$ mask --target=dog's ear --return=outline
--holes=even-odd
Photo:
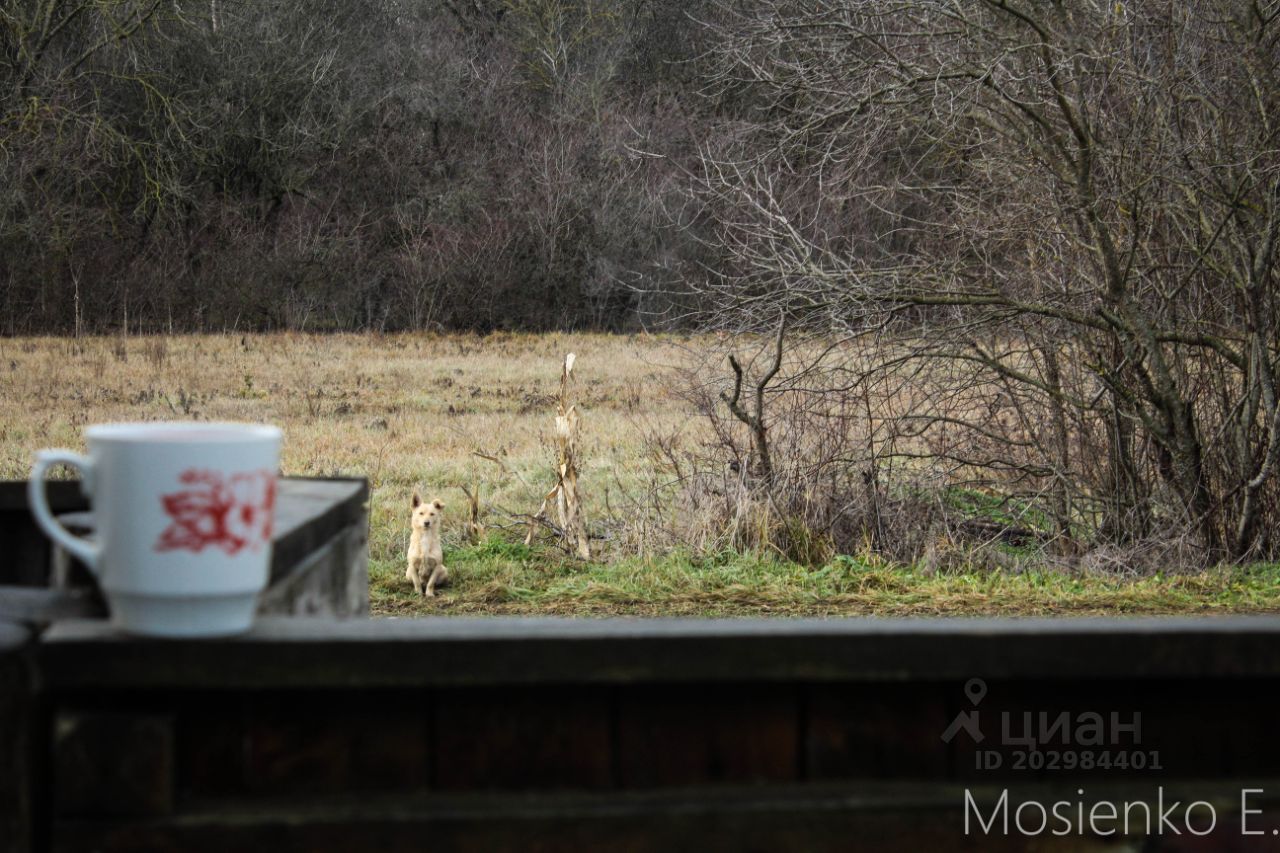
[[[444,504],[442,500],[438,499],[434,499],[433,503],[436,509],[441,510],[444,508]]]
[[[412,507],[416,509],[422,502],[422,500],[416,488],[412,495]]]

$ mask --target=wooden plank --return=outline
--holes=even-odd
[[[573,815],[563,818],[512,818],[502,814],[438,819],[420,818],[391,823],[379,819],[309,822],[287,817],[259,824],[236,822],[203,824],[60,824],[52,848],[59,853],[172,851],[176,853],[224,853],[229,850],[269,850],[275,853],[347,853],[372,849],[384,853],[420,853],[424,850],[498,853],[724,853],[795,851],[810,853],[918,853],[923,850],[998,853],[1027,850],[1037,853],[1085,853],[1124,850],[1111,843],[1089,839],[1048,838],[1030,846],[1021,837],[968,838],[955,830],[952,816],[908,811],[853,814],[799,810],[790,813],[605,815]]]
[[[363,524],[354,524],[340,530],[323,545],[308,554],[286,572],[275,578],[259,599],[258,613],[296,616],[346,618],[368,615],[367,530]]]
[[[162,710],[174,721],[174,786],[179,804],[253,797],[266,802],[281,798],[367,792],[405,792],[425,789],[430,777],[429,703],[423,691],[371,691],[267,691],[244,694],[207,693],[77,696],[75,702],[82,707],[90,702],[98,714],[132,713],[141,708]]]
[[[0,553],[5,556],[0,562],[0,584],[16,586],[41,587],[48,585],[51,549],[49,541],[37,528],[28,508],[25,481],[0,481]],[[87,507],[87,499],[81,494],[78,481],[48,481],[46,488],[51,509],[56,513],[79,511]]]
[[[170,716],[142,713],[63,710],[55,715],[52,728],[52,751],[54,790],[53,803],[57,814],[77,817],[133,817],[166,815],[173,811],[173,720]]]
[[[88,507],[88,501],[80,490],[78,478],[66,480],[48,480],[45,485],[50,507],[55,513],[79,511]],[[0,512],[15,511],[24,513],[28,512],[27,490],[27,480],[19,481],[0,481]]]
[[[368,485],[364,479],[340,479],[282,478],[279,482],[277,514],[273,536],[271,583],[275,583],[290,573],[293,567],[327,543],[338,531],[353,525],[367,527],[366,506],[368,499]]]
[[[774,783],[798,780],[800,771],[799,718],[796,690],[775,685],[726,686],[711,690],[695,685],[627,687],[618,694],[619,784],[625,788]]]
[[[412,797],[342,798],[269,805],[244,801],[167,819],[121,823],[61,821],[53,829],[54,851],[179,851],[222,853],[227,850],[270,849],[276,853],[365,850],[394,851],[447,850],[522,851],[625,851],[629,853],[803,850],[812,853],[954,851],[1072,851],[1080,853],[1137,849],[1153,851],[1259,849],[1239,844],[1238,788],[1183,781],[1165,785],[1167,800],[1212,800],[1219,805],[1219,832],[1209,845],[1188,846],[1189,836],[1110,837],[963,833],[964,789],[955,786],[878,784],[873,788],[760,788],[680,791],[655,794],[450,796],[434,794]],[[1089,791],[1093,798],[1117,802],[1156,799],[1153,787],[1103,785]],[[1071,786],[1020,787],[1016,800],[1047,802],[1073,797]],[[1250,801],[1265,814],[1251,818],[1251,825],[1268,832],[1277,825],[1280,807],[1273,796]],[[1003,789],[986,786],[969,789],[987,814]],[[1249,785],[1273,790],[1264,779]]]
[[[56,624],[44,636],[39,649],[41,670],[52,688],[200,687],[213,689],[323,687],[569,683],[687,682],[964,680],[977,674],[994,679],[1280,677],[1280,618],[1236,617],[1219,619],[903,620],[767,620],[488,618],[389,620],[304,620],[266,617],[244,636],[219,640],[174,642],[120,635],[101,622],[72,620]]]
[[[882,683],[822,684],[805,687],[805,777],[818,780],[858,778],[915,779],[941,779],[950,776],[949,750],[939,739],[958,710],[956,684]]]
[[[192,798],[231,798],[247,796],[249,791],[248,769],[250,696],[200,693],[193,696],[167,696],[155,704],[168,706],[175,715],[175,794],[183,805]]]
[[[33,739],[34,720],[32,671],[28,648],[34,637],[33,631],[26,626],[0,620],[0,853],[26,851],[32,847],[32,812],[38,781],[33,771],[37,749]]]
[[[613,786],[611,707],[608,695],[597,688],[511,687],[496,689],[458,689],[437,691],[434,698],[433,741],[436,757],[435,786],[443,790],[505,790],[601,789]]]
[[[378,702],[376,695],[255,695],[248,705],[246,717],[246,778],[248,791],[261,797],[413,790],[425,788],[429,773],[427,745],[427,708],[421,696],[398,696],[394,702]]]
[[[0,586],[0,620],[33,624],[42,624],[57,620],[98,617],[103,613],[101,601],[94,591],[82,589],[72,590],[60,590],[18,586]]]
[[[0,510],[0,551],[5,555],[0,564],[0,583],[6,586],[41,587],[48,585],[51,547],[49,540],[36,528],[30,514],[24,509],[18,510]]]

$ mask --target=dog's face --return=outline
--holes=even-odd
[[[411,524],[414,530],[421,530],[425,531],[438,528],[442,515],[444,505],[441,500],[423,501],[416,491],[412,498],[412,517]]]

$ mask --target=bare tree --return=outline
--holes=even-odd
[[[738,105],[715,144],[704,147],[697,173],[697,195],[731,264],[701,289],[710,314],[742,329],[763,328],[781,306],[798,326],[857,337],[893,327],[901,344],[856,369],[839,349],[820,351],[828,387],[852,387],[846,379],[920,371],[909,405],[881,414],[898,425],[890,457],[953,459],[953,477],[1026,499],[1054,519],[1059,536],[1099,541],[1187,525],[1211,560],[1274,553],[1280,424],[1273,387],[1280,345],[1276,322],[1277,245],[1280,234],[1280,4],[1210,0],[1173,6],[1151,2],[1032,3],[1015,0],[925,0],[897,5],[865,0],[825,0],[803,5],[764,0],[724,14],[714,92],[724,103]]]

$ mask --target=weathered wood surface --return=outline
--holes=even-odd
[[[56,850],[201,849],[271,845],[276,849],[342,850],[374,843],[381,849],[596,850],[976,850],[1239,850],[1239,789],[1260,787],[1258,827],[1280,829],[1280,740],[1272,736],[1274,709],[1280,700],[1280,621],[1272,618],[1111,620],[572,620],[531,618],[338,621],[263,619],[249,636],[215,641],[165,642],[128,638],[89,621],[61,622],[46,634],[35,655],[53,719],[72,718],[103,739],[79,738],[77,759],[111,773],[122,739],[169,745],[168,758],[140,749],[153,784],[95,801],[78,792],[67,807],[56,790],[50,833]],[[1209,840],[1169,837],[1115,839],[963,835],[963,788],[994,798],[1004,785],[1023,798],[1125,789],[1151,800],[1160,785],[1186,800],[1216,797],[1221,824]],[[1118,748],[1159,754],[1159,766],[1028,771],[1010,760],[1040,713],[1077,721],[1090,712],[1138,726]],[[941,736],[958,712],[976,707],[963,688],[968,677],[985,678],[982,745],[965,735],[946,742]],[[979,767],[979,749],[1000,753],[1002,767]],[[1013,741],[1004,740],[1003,717],[1013,720]]]
[[[473,797],[433,794],[297,801],[285,807],[265,807],[253,800],[236,804],[234,823],[217,810],[195,810],[181,817],[129,823],[70,821],[61,824],[54,849],[118,851],[166,850],[219,853],[244,847],[246,838],[261,839],[273,852],[371,850],[383,851],[460,850],[493,851],[626,851],[630,853],[725,853],[791,851],[811,853],[958,851],[1049,851],[1053,853],[1216,851],[1270,849],[1264,845],[1242,846],[1235,825],[1206,838],[1061,838],[1045,833],[1039,838],[963,835],[960,804],[964,789],[953,785],[928,786],[878,783],[848,788],[771,789],[755,787],[727,789],[713,793],[666,792]],[[1168,786],[1168,796],[1184,801],[1206,797],[1226,804],[1240,794],[1227,786],[1179,783]],[[1092,793],[1115,801],[1151,796],[1151,789],[1103,784]],[[1063,793],[1061,787],[1041,784],[1027,787],[1026,794],[1050,801]],[[971,787],[975,799],[985,805],[1001,795],[998,787]],[[1278,825],[1274,819],[1255,818],[1251,825],[1266,833]]]
[[[287,614],[291,616],[324,616],[342,618],[367,615],[369,606],[368,587],[367,525],[361,520],[338,528],[337,533],[308,551],[287,569],[281,568],[282,563],[273,563],[272,581],[259,600],[258,614]]]
[[[1280,678],[1280,620],[1274,617],[1098,619],[929,619],[761,620],[500,618],[401,619],[340,621],[261,618],[250,633],[218,642],[161,642],[120,635],[101,622],[76,620],[59,623],[46,634],[40,652],[49,683],[64,687],[125,687],[220,688],[338,686],[411,686],[431,684],[616,683],[645,679],[678,682],[794,680],[815,681],[907,681],[982,678]]]
[[[31,819],[34,792],[38,785],[35,756],[38,744],[33,732],[33,707],[31,699],[36,688],[29,652],[35,634],[30,628],[0,620],[0,851],[25,851],[33,846]]]
[[[131,784],[54,790],[50,834],[58,850],[183,850],[264,848],[291,850],[410,849],[419,844],[446,850],[1102,850],[1230,850],[1238,839],[1240,788],[1260,788],[1253,828],[1280,828],[1280,766],[1276,748],[1259,737],[1270,730],[1276,684],[1244,681],[1200,682],[1201,696],[1186,696],[1191,681],[991,681],[984,711],[1114,709],[1143,715],[1142,747],[1164,755],[1159,772],[993,772],[975,770],[971,743],[942,744],[938,734],[962,701],[958,683],[797,684],[793,683],[575,685],[247,691],[51,692],[55,720],[74,718],[82,726],[74,761],[61,758],[62,741],[52,743],[55,766],[76,768],[87,779],[112,779],[122,761],[121,744],[134,744],[140,765]],[[1073,797],[1082,788],[1091,798],[1153,800],[1160,785],[1171,800],[1212,799],[1220,811],[1218,833],[1197,849],[1174,837],[1111,839],[964,835],[964,788],[987,808],[1006,786],[1020,799]]]
[[[45,587],[49,585],[49,571],[51,564],[51,543],[35,525],[27,503],[26,482],[0,481],[0,591],[7,586],[28,586]],[[46,484],[48,502],[52,511],[56,514],[84,511],[89,505],[80,490],[78,481],[51,481]]]
[[[31,587],[0,586],[0,620],[13,622],[46,623],[58,620],[79,618],[90,619],[100,619],[103,613],[101,599],[93,589],[47,589]]]
[[[283,478],[279,481],[276,517],[273,534],[273,551],[271,577],[272,585],[293,571],[309,557],[325,547],[337,533],[353,526],[367,530],[367,514],[368,486],[364,480],[337,479]]]
[[[51,728],[53,804],[56,814],[105,818],[167,815],[173,812],[173,720],[164,714],[80,712],[63,710],[54,715]]]

